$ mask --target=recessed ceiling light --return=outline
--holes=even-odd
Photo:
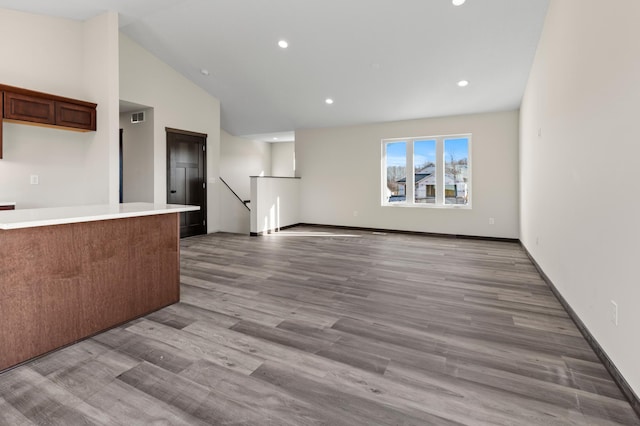
[[[289,48],[288,47],[289,43],[285,40],[281,40],[278,42],[278,46],[283,49]]]
[[[210,75],[210,74],[209,70],[203,68],[203,69],[200,70],[200,72],[201,74],[206,76]]]
[[[334,100],[331,98],[327,98],[326,100],[325,98],[325,103],[330,105],[334,103]]]
[[[462,80],[457,83],[457,85],[460,87],[465,87],[469,85],[469,81],[465,80]]]
[[[279,139],[277,137],[273,137],[273,140],[276,141]]]
[[[464,4],[466,0],[452,0],[452,4],[455,6],[460,6]]]

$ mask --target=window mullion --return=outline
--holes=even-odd
[[[444,193],[445,195],[444,187],[445,181],[444,176],[445,172],[444,167],[444,145],[443,138],[437,138],[436,141],[436,205],[444,205]]]
[[[415,193],[415,176],[414,169],[415,171],[414,158],[414,140],[407,140],[406,154],[407,158],[406,165],[406,204],[410,205],[414,205]]]

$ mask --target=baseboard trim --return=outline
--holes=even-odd
[[[494,237],[457,234],[452,234],[438,233],[414,231],[399,230],[379,228],[358,227],[335,225],[305,223],[300,223],[294,226],[322,227],[339,229],[344,230],[348,230],[368,232],[379,232],[400,234],[426,236],[442,238],[463,239],[469,239],[489,241],[494,241],[514,243],[520,243],[519,239],[509,238]]]
[[[601,361],[633,408],[640,419],[640,398],[635,393],[626,380],[598,342],[567,301],[558,290],[554,284],[521,241],[520,244],[538,272],[566,311],[581,333]]]

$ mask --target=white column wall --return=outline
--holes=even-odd
[[[640,156],[640,145],[637,141],[638,106],[640,102],[640,2],[633,0],[602,1],[598,0],[552,0],[522,104],[520,127],[520,178],[521,240],[638,395],[640,395],[640,340],[637,333],[640,320],[640,290],[637,267],[640,250],[640,199],[637,195],[638,168],[634,164]],[[618,324],[614,324],[612,300],[618,305]]]
[[[0,75],[4,84],[97,103],[97,131],[84,133],[4,122],[3,158],[0,162],[0,200],[17,201],[17,208],[30,208],[117,202],[118,184],[118,113],[117,109],[118,99],[118,15],[113,13],[106,13],[84,22],[0,9],[0,33],[8,35],[0,38],[0,51],[4,57],[0,64]],[[30,175],[39,176],[39,185],[30,185]],[[24,28],[29,28],[28,36],[24,36]],[[18,38],[8,34],[22,34]]]
[[[251,194],[252,204],[250,221],[252,234],[267,233],[278,230],[282,227],[293,225],[300,223],[300,185],[301,179],[293,178],[251,177]]]

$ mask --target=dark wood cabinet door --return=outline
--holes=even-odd
[[[9,92],[4,92],[4,118],[7,119],[44,124],[55,125],[55,102],[52,100],[21,94]]]
[[[56,101],[55,104],[55,111],[56,125],[65,127],[83,129],[96,131],[96,109],[81,105]]]

